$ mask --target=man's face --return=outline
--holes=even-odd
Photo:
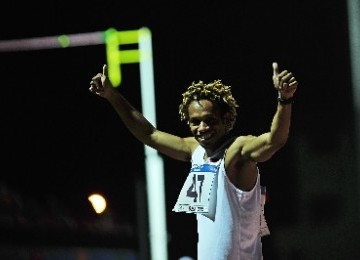
[[[195,100],[190,103],[188,109],[190,130],[198,142],[202,146],[206,149],[216,149],[219,142],[224,136],[227,132],[225,123],[224,119],[221,115],[221,112],[218,106],[211,101],[204,99],[200,100]]]

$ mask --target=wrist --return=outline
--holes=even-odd
[[[293,104],[294,102],[294,98],[293,96],[288,98],[284,98],[279,96],[277,99],[278,103],[282,105],[286,105]]]

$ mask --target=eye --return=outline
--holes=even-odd
[[[200,124],[200,120],[196,119],[190,119],[189,123],[190,123],[191,126],[196,126]]]
[[[209,118],[204,121],[207,125],[212,125],[216,124],[217,120],[214,118]]]

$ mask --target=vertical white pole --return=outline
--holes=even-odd
[[[358,173],[357,174],[359,180],[358,185],[358,189],[360,189],[360,0],[348,0],[347,2],[348,16],[348,20],[350,51],[351,72],[353,91],[354,114],[355,126],[356,152],[357,156],[356,160]],[[359,206],[360,209],[360,203]]]
[[[167,260],[167,242],[166,219],[165,201],[164,178],[164,167],[162,158],[159,156],[158,152],[151,147],[145,146],[145,162],[146,174],[149,223],[149,233],[151,256],[151,260]],[[140,66],[141,93],[142,105],[142,114],[156,127],[156,109],[155,96],[154,79],[153,66],[152,51],[151,32],[146,28],[141,28],[139,32]]]

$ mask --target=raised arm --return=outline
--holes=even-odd
[[[278,64],[274,62],[272,65],[273,69],[273,75],[272,77],[274,86],[278,93],[278,102],[276,111],[273,117],[269,132],[263,134],[257,137],[246,137],[247,139],[242,142],[243,144],[241,151],[243,157],[258,162],[267,161],[277,151],[284,146],[287,141],[289,133],[291,119],[292,101],[295,93],[297,89],[298,83],[292,73],[286,70],[279,72]]]
[[[145,117],[126,100],[120,92],[113,87],[108,79],[107,66],[104,64],[102,73],[99,73],[91,79],[89,91],[102,97],[109,102],[125,125],[134,136],[141,142],[153,148],[166,155],[178,160],[189,161],[191,157],[191,152],[196,143],[193,137],[183,138],[160,131],[153,126]]]

